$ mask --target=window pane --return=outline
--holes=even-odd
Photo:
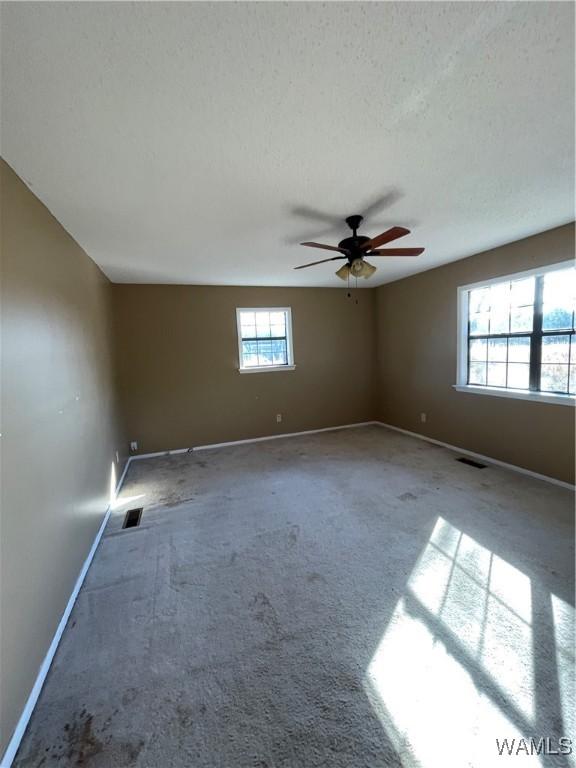
[[[483,339],[470,340],[469,357],[470,361],[486,361],[487,357],[487,341]]]
[[[242,367],[253,367],[258,365],[257,344],[256,342],[242,342]]]
[[[472,289],[469,293],[469,313],[470,315],[475,313],[488,311],[489,307],[489,288]]]
[[[270,321],[271,325],[279,325],[284,326],[285,322],[285,312],[270,312]]]
[[[576,269],[570,267],[569,269],[557,270],[544,275],[543,303],[556,303],[560,306],[572,306],[576,295]]]
[[[533,306],[525,307],[513,308],[511,312],[511,325],[510,329],[512,333],[523,332],[528,332],[532,331],[533,321]]]
[[[273,363],[272,348],[272,341],[260,341],[260,339],[257,343],[258,347],[258,355],[259,365],[263,366],[266,365],[270,365]]]
[[[486,385],[486,363],[470,363],[469,370],[469,379],[468,383],[471,384]]]
[[[544,276],[543,301],[543,330],[573,328],[573,314],[575,299],[576,270],[568,269],[549,273]]]
[[[511,285],[511,305],[516,307],[534,304],[534,291],[535,277],[530,277],[521,280],[513,281]]]
[[[273,364],[278,365],[287,364],[287,348],[286,341],[273,341],[272,344]]]
[[[488,347],[488,360],[491,362],[497,361],[502,362],[506,362],[507,358],[507,339],[490,339]]]
[[[269,312],[256,312],[256,330],[258,338],[263,338],[270,337],[270,329]]]
[[[573,328],[573,313],[568,307],[560,307],[553,303],[543,305],[543,330],[565,329],[569,329]]]
[[[529,364],[519,363],[508,363],[508,373],[507,386],[510,388],[525,389],[529,389]]]
[[[526,337],[520,338],[509,338],[508,359],[511,362],[524,362],[528,363],[530,359],[530,339]]]
[[[285,330],[285,326],[283,325],[272,325],[271,328],[271,335],[274,337],[283,337],[286,335]]]
[[[576,365],[572,364],[570,367],[569,391],[572,395],[576,393]]]
[[[556,364],[543,364],[541,368],[541,382],[540,387],[541,391],[562,392],[567,392],[568,380],[568,365]]]
[[[556,336],[544,336],[542,339],[542,363],[561,363],[568,364],[569,360],[569,345],[570,337],[567,335],[560,335]]]
[[[255,326],[255,312],[240,312],[241,326],[243,330],[245,326]]]
[[[503,310],[508,308],[510,301],[510,282],[504,282],[502,283],[498,283],[490,287],[490,307],[491,311],[498,310],[498,309]]]
[[[489,313],[478,313],[480,314],[471,315],[470,320],[470,334],[473,335],[485,334],[488,333],[488,329]]]
[[[255,316],[255,312],[241,312],[240,314],[241,332],[242,338],[254,338],[256,335]]]
[[[490,334],[509,333],[510,286],[510,282],[506,282],[491,286],[490,291]]]
[[[508,333],[510,329],[509,325],[510,323],[510,313],[508,308],[502,309],[499,308],[492,311],[490,315],[490,333],[495,334]]]
[[[506,387],[506,363],[498,362],[488,363],[487,385],[492,386]]]

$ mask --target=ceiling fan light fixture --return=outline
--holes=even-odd
[[[350,272],[352,276],[357,277],[362,277],[364,272],[364,261],[360,258],[355,258],[350,265]]]
[[[362,263],[364,264],[363,277],[366,279],[372,276],[377,270],[378,269],[374,266],[365,261]]]
[[[348,264],[346,264],[339,268],[335,273],[338,277],[344,281],[346,281],[348,278],[350,274],[350,268]]]
[[[357,278],[362,277],[366,279],[373,275],[377,268],[370,264],[363,259],[358,258],[353,261],[350,267],[350,271],[353,276]]]

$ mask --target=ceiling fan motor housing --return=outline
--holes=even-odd
[[[339,243],[337,247],[350,251],[352,255],[349,258],[351,262],[359,250],[363,243],[369,242],[370,238],[365,236],[355,236],[346,238]]]
[[[363,216],[359,215],[352,215],[346,218],[346,222],[353,231],[355,233],[358,228],[363,220]]]

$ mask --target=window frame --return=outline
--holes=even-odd
[[[452,387],[459,392],[558,404],[575,406],[576,395],[540,391],[487,386],[468,383],[469,330],[468,326],[469,314],[469,294],[471,290],[535,276],[542,276],[549,273],[575,267],[574,259],[515,273],[496,277],[457,287],[457,371],[456,384]],[[524,334],[532,338],[536,336],[553,335],[557,332],[541,331],[541,315],[537,316],[537,302],[534,306],[534,319],[531,333]],[[539,359],[533,364],[531,355],[531,385],[534,364],[540,365]],[[536,351],[536,356],[541,353],[541,343]],[[563,331],[559,330],[556,335],[561,335]]]
[[[294,356],[293,351],[292,316],[291,307],[236,307],[236,314],[237,335],[238,349],[238,370],[241,374],[250,373],[289,371],[295,370]],[[286,323],[286,332],[287,364],[260,366],[242,367],[243,356],[242,351],[242,345],[243,339],[241,325],[241,312],[281,312],[285,313]]]

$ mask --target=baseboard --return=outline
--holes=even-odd
[[[128,460],[128,464],[135,460],[147,459],[184,453],[191,452],[194,448],[182,448],[180,449],[173,449],[161,451],[142,454],[137,454],[130,456]]]
[[[356,423],[322,428],[289,433],[284,433],[280,434],[220,443],[203,445],[192,448],[193,451],[208,450],[219,448],[253,443],[301,436],[344,429],[348,429],[361,427],[378,424],[379,423],[371,420],[366,422]]]
[[[572,491],[576,490],[576,486],[564,481],[548,476],[481,454],[443,442],[425,435],[400,428],[383,422],[378,421],[374,422],[385,428],[408,435],[415,438],[440,446],[455,452],[463,454],[506,469],[532,477],[567,489]]]
[[[328,427],[289,433],[284,433],[253,438],[203,445],[186,448],[174,449],[150,453],[134,455],[129,458],[129,463],[134,460],[145,459],[178,454],[203,450],[207,450],[266,441],[300,436],[344,429],[356,428],[366,426],[380,424],[374,420],[365,422],[355,423]]]
[[[108,504],[104,517],[92,544],[91,548],[83,564],[69,599],[50,645],[41,665],[34,684],[12,736],[0,763],[0,768],[9,768],[17,752],[40,694],[68,620],[76,600],[101,539],[112,510],[112,504]],[[130,462],[128,458],[115,491],[115,496],[120,492]]]

